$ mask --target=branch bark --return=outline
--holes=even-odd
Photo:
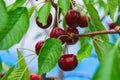
[[[101,31],[91,32],[84,34],[73,34],[73,36],[80,37],[91,37],[97,35],[110,34],[120,34],[120,26],[116,26],[115,29],[107,30]]]

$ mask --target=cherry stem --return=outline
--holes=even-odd
[[[57,7],[57,25],[59,28],[59,9],[61,8]]]
[[[74,6],[71,0],[70,1],[72,9],[74,8]]]
[[[25,58],[23,57],[19,59],[15,64],[16,65],[22,60]],[[28,57],[34,55],[36,54],[29,54],[31,55],[27,55],[24,57]],[[35,57],[36,57],[36,56],[35,55]]]
[[[52,5],[55,9],[57,12],[57,4],[53,1],[55,0],[48,0],[51,1]]]
[[[116,42],[115,45],[115,47],[116,49],[120,41],[120,37],[119,37]]]
[[[36,52],[30,49],[24,48],[17,48],[20,49],[30,51],[34,53]]]
[[[118,27],[117,26],[115,31],[114,29],[101,31],[91,32],[84,34],[74,34],[74,36],[79,37],[91,37],[97,35],[110,34],[119,34],[120,32],[120,26],[118,31]]]
[[[28,0],[25,5],[25,8],[27,6],[30,1],[31,0]]]

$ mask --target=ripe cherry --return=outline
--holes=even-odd
[[[73,27],[69,27],[66,29],[66,34],[67,32],[68,36],[66,39],[66,43],[69,45],[75,44],[78,40],[79,38],[72,35],[73,34],[79,34],[78,30],[76,29],[78,28]]]
[[[30,80],[40,80],[40,76],[36,75],[37,74],[33,74],[30,76]]]
[[[44,41],[40,41],[36,43],[35,48],[36,54],[39,55],[39,52],[44,43]]]
[[[73,27],[77,27],[79,25],[81,18],[81,17],[80,13],[75,10],[70,9],[66,14],[65,18],[67,25]]]
[[[2,73],[0,74],[0,78],[1,78],[6,74]]]
[[[58,64],[60,68],[64,71],[70,71],[76,68],[76,67],[78,63],[78,61],[75,55],[73,54],[64,54],[66,55],[62,55],[58,61]]]
[[[38,15],[36,18],[36,24],[41,28],[45,29],[49,27],[51,25],[52,21],[52,14],[50,13],[47,20],[47,24],[45,26],[41,25],[43,24],[38,21]]]
[[[116,23],[114,22],[107,24],[109,25],[109,29],[114,29],[116,27]]]
[[[65,31],[62,29],[58,27],[54,27],[56,28],[53,28],[50,34],[50,38],[57,38],[55,39],[59,38],[62,42],[62,45],[65,41],[65,39],[64,35]]]
[[[90,19],[90,18],[86,16],[82,16],[81,19],[79,26],[82,28],[87,27],[88,27],[88,23]]]

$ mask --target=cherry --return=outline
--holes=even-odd
[[[33,74],[30,76],[30,80],[40,80],[40,76],[36,75],[37,74]]]
[[[66,39],[66,43],[70,45],[75,44],[78,40],[79,38],[72,35],[73,34],[79,34],[78,30],[76,29],[78,28],[73,27],[69,27],[66,29],[66,34],[67,32],[68,36]]]
[[[82,16],[81,19],[79,26],[82,28],[87,27],[88,27],[88,23],[90,19],[90,18],[86,16]]]
[[[54,27],[56,28],[53,28],[50,34],[50,38],[57,38],[55,39],[59,38],[62,42],[62,45],[65,41],[65,39],[64,35],[65,31],[62,29],[58,27]]]
[[[51,25],[52,21],[52,14],[50,13],[47,20],[47,24],[45,26],[41,25],[43,24],[38,21],[38,15],[36,18],[36,24],[41,28],[45,29],[49,27]]]
[[[1,78],[6,74],[2,73],[0,74],[0,78]]]
[[[114,22],[108,24],[110,29],[114,29],[116,27],[116,23]]]
[[[65,18],[67,25],[73,27],[77,27],[79,25],[81,18],[80,13],[75,10],[70,9],[66,14]]]
[[[76,67],[78,63],[78,61],[75,55],[73,54],[64,54],[66,55],[62,55],[58,61],[58,64],[60,68],[64,71],[70,71],[76,68]]]
[[[44,41],[40,41],[36,43],[35,48],[36,54],[39,55],[39,52],[44,43]]]

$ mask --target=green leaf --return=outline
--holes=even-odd
[[[34,5],[33,7],[31,7],[28,11],[28,13],[29,19],[36,8]]]
[[[19,50],[17,50],[18,58],[18,68],[14,69],[10,75],[9,75],[7,80],[30,80],[29,73],[29,69],[28,71],[27,65],[24,58]]]
[[[12,66],[5,74],[1,80],[8,80],[8,76],[11,74],[15,67],[16,66]]]
[[[24,67],[26,68],[20,68],[14,69],[14,71],[9,75],[7,80],[30,80],[28,76],[28,78],[25,78],[24,74],[26,74],[26,69],[28,68]]]
[[[0,57],[0,74],[2,71],[2,61]]]
[[[47,20],[50,13],[51,7],[51,2],[48,2],[46,3],[39,9],[38,14],[38,20],[41,24],[42,22],[43,27],[44,26],[47,24]]]
[[[81,47],[85,45],[89,44],[90,38],[88,37],[80,37],[79,42],[80,40],[80,45]],[[86,30],[84,32],[85,34],[89,32],[89,29],[87,27]]]
[[[89,26],[88,26],[91,32],[95,32],[96,31],[93,25],[92,24],[91,20],[89,23]]]
[[[93,3],[95,1],[93,0],[89,0],[89,3]]]
[[[103,60],[103,56],[106,54],[107,54],[108,49],[110,49],[112,45],[113,44],[111,44],[107,42],[106,42],[98,37],[94,37],[93,39],[93,43],[95,48],[95,50],[98,56],[99,61],[102,61]]]
[[[120,26],[120,13],[117,18],[117,21],[116,22],[117,26]]]
[[[110,49],[112,50],[108,49],[110,50],[106,53],[109,53],[105,55],[104,59],[101,63],[97,71],[92,80],[120,80],[120,49],[116,48],[113,46],[114,47]]]
[[[81,47],[77,54],[77,58],[79,62],[83,59],[86,58],[90,57],[92,50],[92,45],[88,43],[89,44],[87,44],[83,46],[81,46]]]
[[[120,12],[120,5],[119,3],[118,12]]]
[[[22,55],[22,54],[17,48],[18,59],[18,63],[19,67],[23,67],[23,68],[27,66],[24,58]]]
[[[102,23],[101,22],[100,18],[97,11],[93,5],[89,3],[89,0],[83,0],[88,12],[89,12],[93,25],[94,29],[97,31],[106,30]],[[109,41],[109,39],[108,35],[101,35],[101,38],[106,41]],[[94,14],[93,15],[93,13],[94,13]]]
[[[64,24],[62,24],[64,29],[66,30],[67,26],[66,25],[65,17],[62,22]]]
[[[8,18],[7,10],[6,9],[5,4],[3,0],[0,0],[0,32],[3,30],[5,25],[6,25]],[[3,35],[0,35],[0,39],[1,41],[1,36]]]
[[[65,16],[67,12],[70,8],[70,0],[58,0],[58,5],[62,10],[62,14]]]
[[[24,76],[23,77],[25,77],[23,78],[24,80],[30,80],[30,77],[29,77],[29,71],[27,67],[27,64],[26,64],[24,57],[22,56],[21,52],[19,50],[17,50],[17,53],[18,53],[18,60],[21,60],[20,62],[18,62],[19,68],[23,68],[25,70]],[[25,67],[26,67],[26,70],[25,70]],[[23,59],[22,58],[23,58]],[[22,59],[22,60],[21,59]]]
[[[38,61],[38,73],[41,74],[48,72],[53,68],[54,68],[56,64],[58,61],[58,60],[62,54],[62,45],[61,41],[53,38],[48,39],[46,40],[44,45],[41,50],[39,54]]]
[[[107,15],[108,15],[109,10],[108,7],[107,2],[106,4],[103,0],[99,0],[99,4],[100,8],[103,8],[106,16]]]
[[[22,6],[26,1],[27,0],[16,0],[15,2],[7,7],[7,11],[9,11],[17,9],[17,8]]]
[[[114,17],[118,4],[118,0],[107,0],[110,13],[110,16],[113,21],[114,21]]]
[[[9,14],[9,19],[7,25],[6,23],[6,27],[5,25],[1,31],[0,29],[0,45],[3,45],[1,46],[0,46],[0,50],[3,50],[8,49],[14,45],[14,44],[18,43],[27,31],[29,26],[29,22],[28,13],[26,8],[19,8],[13,11],[10,11]]]
[[[118,4],[120,5],[120,0],[118,0]]]

